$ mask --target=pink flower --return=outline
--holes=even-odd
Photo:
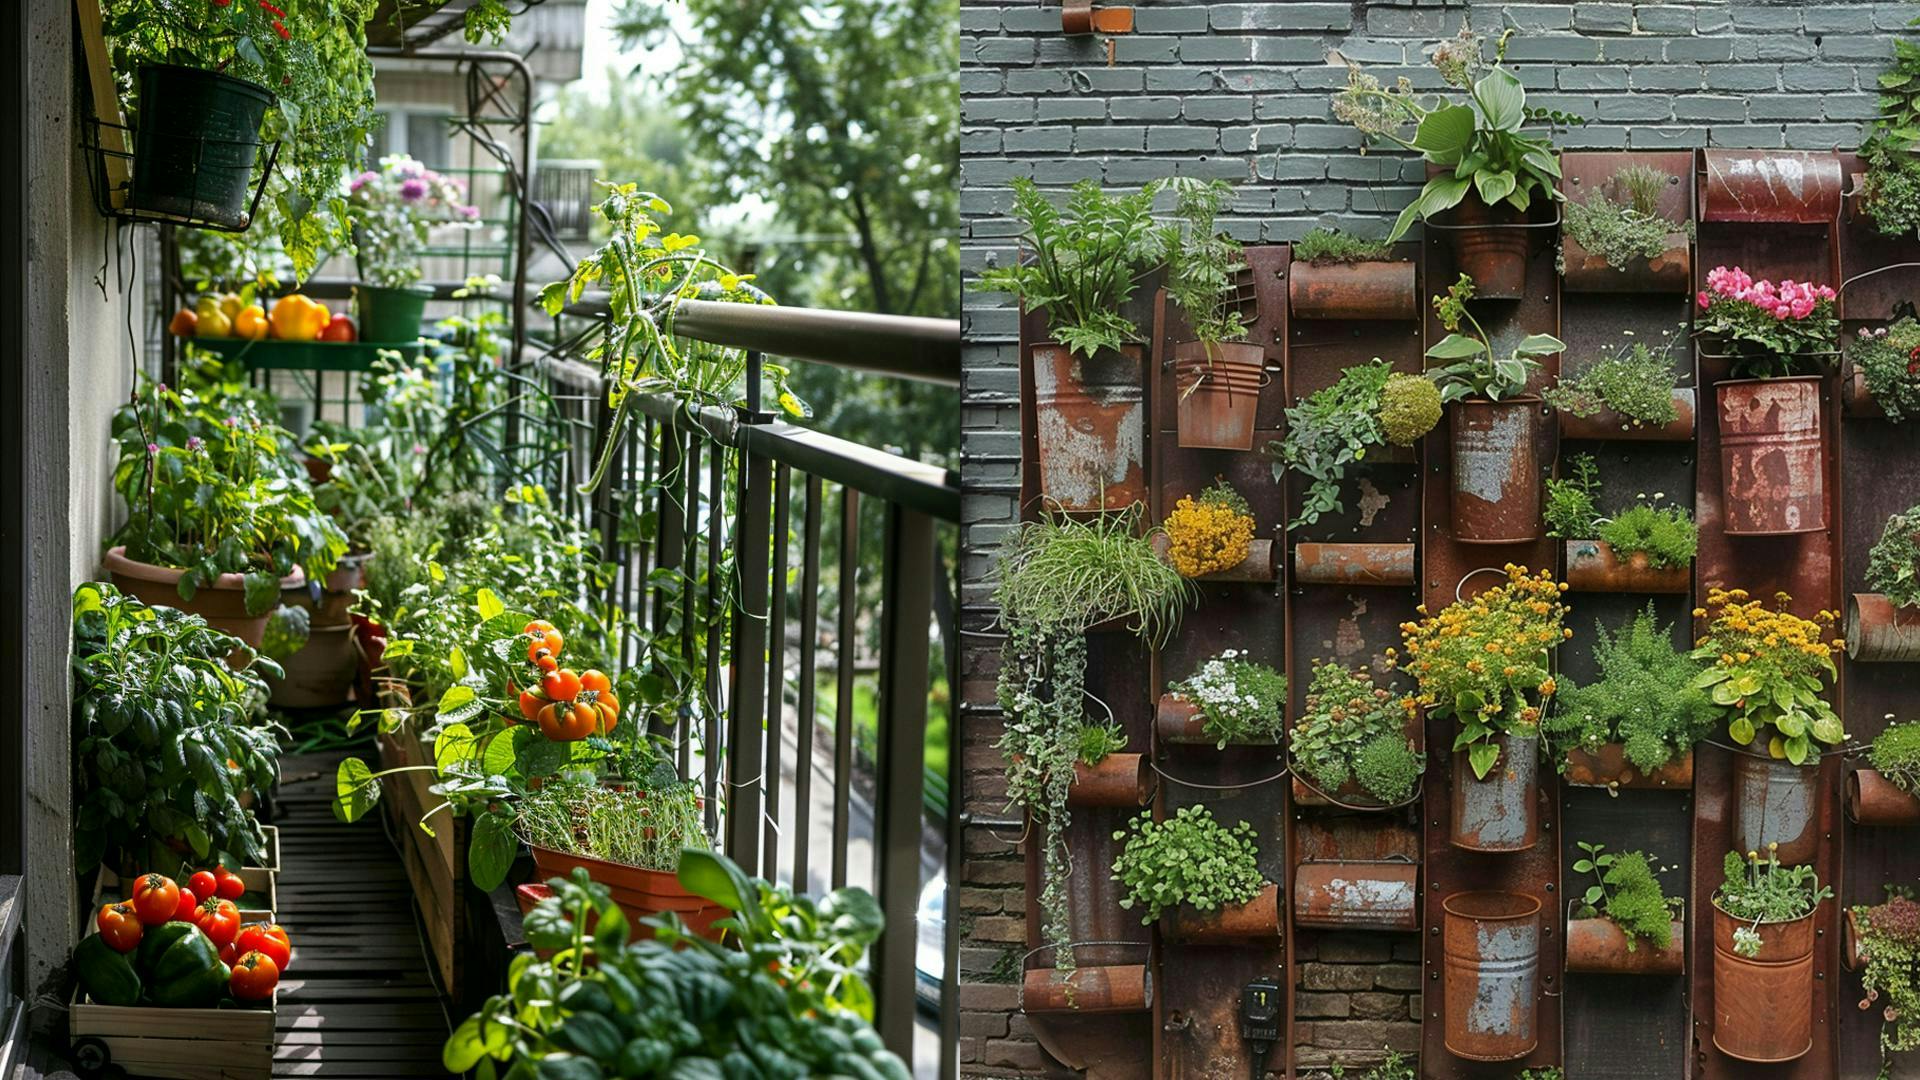
[[[190,436],[186,442],[186,449],[196,452],[200,450],[204,444],[202,439],[197,436]]]
[[[1704,289],[1697,294],[1698,307],[1704,310],[1710,306],[1710,300],[1709,295]]]
[[[156,443],[149,443],[147,446],[147,451],[150,456],[157,455],[159,447]]]
[[[378,179],[378,174],[371,171],[361,171],[350,183],[350,191],[355,192]]]
[[[478,220],[480,216],[480,211],[478,207],[469,205],[460,207],[459,211],[461,215],[465,220],[472,221]]]
[[[427,196],[428,188],[426,182],[418,178],[406,179],[400,186],[399,194],[402,199],[411,202],[416,202]]]

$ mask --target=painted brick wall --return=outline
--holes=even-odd
[[[1875,110],[1874,77],[1891,51],[1890,38],[1920,12],[1911,2],[1495,3],[1462,0],[1224,3],[1137,0],[1135,33],[1109,39],[1062,37],[1057,2],[1008,5],[963,0],[961,32],[963,274],[1013,257],[1007,181],[1017,176],[1062,189],[1087,176],[1119,190],[1174,175],[1226,178],[1240,191],[1225,227],[1243,241],[1287,242],[1322,224],[1350,227],[1396,214],[1417,188],[1423,169],[1409,154],[1361,154],[1359,137],[1331,117],[1330,94],[1345,81],[1344,57],[1388,80],[1403,74],[1424,90],[1442,85],[1421,53],[1467,21],[1484,34],[1517,28],[1508,56],[1536,105],[1586,116],[1590,123],[1556,137],[1566,149],[1726,147],[1851,148]],[[995,751],[1000,722],[992,706],[996,641],[970,635],[963,650],[967,852],[959,903],[968,933],[963,955],[962,1069],[967,1075],[1037,1074],[1041,1059],[1016,1011],[1024,897]],[[963,626],[981,632],[993,622],[983,577],[1019,497],[1016,319],[1007,297],[968,289],[964,300],[963,465]],[[1313,977],[1343,984],[1309,1001],[1325,1014],[1303,1021],[1302,1063],[1371,1057],[1359,1048],[1401,1042],[1412,1023],[1390,1006],[1392,957],[1377,961],[1317,959]],[[1363,975],[1345,967],[1381,963],[1387,983],[1358,987]]]

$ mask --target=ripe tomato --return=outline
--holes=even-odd
[[[549,650],[541,649],[533,662],[543,672],[552,672],[557,670],[559,666],[558,660],[553,656]]]
[[[598,720],[595,711],[590,707],[579,705],[571,701],[557,701],[543,707],[539,714],[538,721],[542,732],[548,739],[558,742],[569,742],[582,740],[595,733]]]
[[[240,956],[232,966],[230,977],[230,990],[235,998],[244,1001],[261,1001],[271,997],[280,975],[278,967],[270,957],[258,951],[249,951]]]
[[[173,919],[179,907],[179,888],[169,877],[155,873],[148,873],[137,880],[132,898],[132,903],[141,922],[148,926],[161,925]]]
[[[217,891],[217,883],[216,876],[211,870],[199,870],[192,874],[187,883],[187,887],[196,898],[204,898],[216,895]]]
[[[234,941],[239,931],[240,917],[237,909],[231,900],[215,897],[202,902],[196,912],[195,925],[217,946],[224,946]]]
[[[136,948],[143,936],[144,926],[131,902],[122,901],[103,905],[96,917],[96,924],[101,935],[108,945],[118,952],[129,952]]]
[[[196,335],[198,319],[197,313],[188,309],[181,309],[175,313],[168,325],[168,332],[177,337],[192,337]]]
[[[237,900],[246,892],[246,886],[241,879],[223,867],[218,867],[213,871],[216,879],[216,893],[220,898],[228,900]]]
[[[343,314],[333,314],[326,325],[319,331],[318,340],[330,342],[354,342],[357,338],[357,332],[353,319]]]
[[[523,628],[523,632],[530,635],[543,634],[554,629],[553,624],[547,620],[537,619],[531,621]]]
[[[266,923],[253,923],[243,927],[235,941],[241,953],[255,951],[262,953],[273,960],[278,970],[284,973],[289,968],[291,952],[290,938],[282,926]]]
[[[611,690],[611,680],[605,673],[597,669],[590,668],[581,673],[579,677],[582,689],[603,692]]]
[[[219,960],[230,967],[236,963],[243,952],[237,940],[219,948],[218,952]]]
[[[530,722],[536,721],[540,710],[548,703],[548,699],[536,689],[531,688],[520,693],[518,699],[519,710],[523,718]]]
[[[562,668],[547,672],[542,679],[542,691],[552,701],[573,701],[579,694],[582,687],[580,677],[570,669]]]
[[[543,641],[535,639],[529,642],[527,652],[527,659],[537,665],[541,664],[545,660],[553,659],[556,655]]]
[[[536,620],[527,624],[523,631],[529,639],[529,659],[537,647],[543,647],[550,650],[556,656],[563,652],[564,638],[551,624],[543,620]]]
[[[180,887],[179,892],[179,904],[171,921],[192,922],[200,897],[190,887]]]

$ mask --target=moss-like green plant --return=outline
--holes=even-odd
[[[1371,672],[1364,668],[1350,670],[1336,663],[1315,663],[1302,714],[1288,736],[1291,763],[1298,772],[1329,793],[1355,779],[1369,795],[1388,805],[1407,799],[1425,766],[1424,755],[1415,753],[1404,731],[1409,704],[1375,683]]]
[[[1424,754],[1415,754],[1403,733],[1380,733],[1363,744],[1353,758],[1353,774],[1360,786],[1383,803],[1397,804],[1410,797],[1424,770]]]
[[[1868,754],[1872,767],[1901,790],[1909,794],[1920,794],[1920,721],[1909,721],[1891,723],[1875,737]]]
[[[1565,227],[1567,234],[1588,251],[1601,256],[1612,268],[1623,272],[1634,258],[1653,259],[1666,251],[1668,235],[1679,232],[1691,233],[1693,225],[1665,218],[1657,210],[1661,192],[1678,178],[1649,165],[1634,165],[1618,170],[1602,188],[1593,192],[1585,201],[1569,200],[1565,207]]]
[[[1391,259],[1391,245],[1383,240],[1358,237],[1320,226],[1312,230],[1292,245],[1292,259],[1317,265],[1344,264]]]
[[[1388,443],[1404,447],[1412,445],[1434,428],[1442,414],[1441,394],[1438,387],[1426,377],[1405,373],[1394,373],[1381,389],[1378,415],[1382,432]]]
[[[1885,595],[1892,604],[1903,607],[1920,605],[1920,505],[1889,518],[1879,539],[1870,550],[1865,575],[1869,588]]]
[[[1569,476],[1550,478],[1545,481],[1543,519],[1550,537],[1565,539],[1591,538],[1597,531],[1599,514],[1594,502],[1594,494],[1598,485],[1598,470],[1593,457],[1587,453],[1568,457]]]
[[[1666,897],[1644,853],[1636,851],[1608,853],[1601,844],[1575,843],[1584,855],[1573,864],[1575,873],[1592,873],[1596,882],[1588,887],[1572,912],[1576,918],[1606,917],[1626,934],[1628,951],[1634,951],[1642,938],[1656,949],[1666,949],[1671,943],[1671,921],[1680,908],[1680,899]]]
[[[1643,502],[1628,508],[1599,527],[1599,539],[1608,543],[1620,557],[1644,552],[1650,565],[1657,568],[1684,567],[1691,561],[1697,549],[1698,536],[1697,527],[1685,509],[1675,505],[1659,506]]]
[[[1671,394],[1678,382],[1671,356],[1677,339],[1669,333],[1658,349],[1638,341],[1621,344],[1575,375],[1562,377],[1542,395],[1551,407],[1581,418],[1590,417],[1606,408],[1624,419],[1627,427],[1660,427],[1673,422],[1679,416]]]
[[[1438,423],[1437,388],[1413,387],[1409,382],[1428,382],[1425,378],[1394,372],[1386,362],[1378,359],[1346,369],[1335,384],[1314,392],[1296,406],[1288,408],[1285,439],[1267,444],[1276,481],[1290,469],[1308,479],[1300,514],[1287,528],[1316,523],[1322,514],[1341,510],[1340,483],[1350,465],[1363,462],[1371,449],[1390,442],[1408,446]],[[1394,412],[1390,423],[1386,415],[1390,401]]]
[[[1597,623],[1593,656],[1601,678],[1581,687],[1566,678],[1541,729],[1550,741],[1566,748],[1577,748],[1592,752],[1609,743],[1622,743],[1627,760],[1643,772],[1655,771],[1713,732],[1718,717],[1707,692],[1694,686],[1702,664],[1673,645],[1670,627],[1659,624],[1651,604],[1615,633]]]
[[[1180,808],[1172,818],[1155,822],[1151,810],[1144,811],[1123,830],[1114,831],[1113,840],[1125,840],[1124,850],[1113,862],[1113,876],[1128,892],[1119,904],[1125,909],[1144,908],[1142,924],[1156,921],[1165,910],[1184,904],[1203,912],[1252,900],[1267,884],[1257,865],[1258,850],[1253,827],[1244,820],[1229,828],[1216,821],[1207,806],[1193,805]]]
[[[1891,1076],[1891,1054],[1920,1048],[1920,906],[1904,890],[1889,886],[1889,900],[1875,907],[1857,906],[1852,909],[1858,936],[1858,947],[1863,960],[1862,980],[1864,999],[1858,1005],[1863,1010],[1879,1005],[1881,1013],[1880,1047],[1882,1052],[1881,1078]]]

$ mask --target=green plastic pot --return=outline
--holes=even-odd
[[[275,98],[264,86],[220,73],[173,65],[147,65],[138,70],[139,113],[135,141],[135,160],[127,203],[128,207],[237,229],[247,225],[254,169],[260,148],[259,134],[266,110]]]
[[[426,305],[433,295],[431,289],[419,286],[385,287],[355,284],[355,304],[359,319],[359,341],[388,344],[415,342],[421,335]]]

